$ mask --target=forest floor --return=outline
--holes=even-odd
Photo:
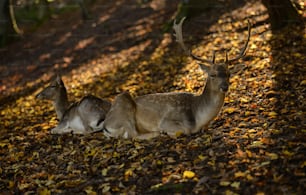
[[[35,95],[50,82],[56,73],[60,72],[67,87],[70,100],[76,101],[86,94],[92,94],[111,101],[119,92],[128,91],[134,96],[151,93],[180,91],[200,94],[205,84],[206,74],[199,70],[197,63],[186,56],[176,43],[172,34],[163,32],[166,23],[172,20],[176,11],[178,0],[169,1],[164,5],[158,0],[145,4],[138,4],[133,0],[122,0],[114,1],[98,0],[89,8],[93,19],[83,22],[78,11],[59,15],[44,23],[37,31],[27,34],[20,40],[0,50],[0,176],[0,194],[116,194],[120,193],[155,194],[304,194],[306,189],[306,127],[305,122],[306,104],[305,28],[293,27],[277,32],[271,32],[267,12],[259,1],[243,1],[226,6],[219,6],[210,11],[185,21],[183,29],[187,44],[193,48],[194,53],[204,58],[212,56],[213,51],[217,51],[217,61],[224,60],[224,51],[228,49],[230,58],[237,55],[247,36],[247,18],[252,24],[251,37],[246,57],[229,67],[231,72],[230,87],[220,114],[206,131],[191,135],[179,135],[176,139],[163,135],[148,141],[113,139],[107,139],[101,132],[90,135],[51,135],[50,131],[58,122],[51,102],[35,100]]]

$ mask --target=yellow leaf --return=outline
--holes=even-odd
[[[224,111],[226,113],[231,114],[236,111],[236,108],[232,107],[228,107],[230,108],[225,108]]]
[[[268,153],[267,151],[266,155],[269,157],[270,157],[271,161],[272,160],[278,159],[278,155],[275,153]]]
[[[192,171],[184,171],[183,176],[183,178],[187,178],[190,179],[194,177],[195,177],[195,173]]]
[[[171,163],[175,163],[177,161],[172,157],[168,157],[167,160],[167,162]]]
[[[86,188],[85,191],[87,195],[96,195],[97,193],[96,192],[92,190],[92,186],[90,186]]]
[[[245,114],[245,116],[250,116],[252,113],[250,111],[246,111]]]
[[[285,150],[284,149],[283,154],[287,156],[291,156],[295,154],[292,152],[287,151],[289,150]]]
[[[235,177],[245,177],[246,175],[246,173],[244,172],[239,171],[235,173]]]
[[[268,116],[272,117],[276,117],[278,114],[276,112],[272,111],[273,112],[269,112],[268,115]]]
[[[257,49],[257,46],[255,44],[251,44],[250,49]]]
[[[26,107],[31,107],[31,106],[30,102],[26,101],[24,103],[25,108]]]
[[[240,182],[233,182],[231,185],[231,187],[238,189],[240,186]]]
[[[259,165],[261,166],[265,166],[270,164],[270,161],[266,161],[264,162],[263,162]]]
[[[282,130],[272,129],[271,128],[271,133],[274,134],[278,134],[282,133]]]
[[[226,190],[225,193],[225,195],[238,195],[238,194],[230,190]]]
[[[102,194],[104,194],[110,191],[111,188],[109,184],[108,183],[104,185],[102,189]]]
[[[303,86],[306,85],[306,80],[304,80],[300,82],[301,83],[299,84]]]
[[[14,181],[9,181],[9,189],[12,189],[14,186]]]
[[[121,157],[119,156],[121,155],[117,152],[113,152],[113,158]]]
[[[43,189],[39,189],[38,192],[39,195],[49,195],[52,193],[46,188],[41,188]]]
[[[253,155],[251,151],[249,150],[245,150],[245,152],[250,159]]]
[[[256,195],[265,195],[265,193],[263,192],[257,192]]]
[[[206,158],[206,157],[202,155],[198,155],[198,158],[201,160],[205,160]]]
[[[249,174],[248,173],[246,177],[249,181],[255,179]]]
[[[220,184],[222,186],[229,186],[231,183],[228,181],[221,181]]]
[[[107,176],[108,169],[104,168],[104,170],[103,168],[101,172],[102,176]]]
[[[157,160],[156,163],[158,165],[162,165],[164,163],[160,160]]]
[[[0,147],[4,147],[8,145],[10,143],[2,142],[0,143]]]
[[[297,53],[292,54],[296,57],[302,57],[302,54],[298,53]]]
[[[126,180],[131,176],[133,175],[133,170],[131,169],[129,169],[125,171],[124,175]]]
[[[179,137],[183,135],[184,134],[183,131],[179,130],[181,131],[177,131],[175,134],[176,137]]]
[[[240,100],[241,103],[248,103],[249,101],[247,98],[241,97]]]
[[[260,147],[264,144],[260,141],[253,141],[250,147],[253,147],[251,148],[256,147]]]

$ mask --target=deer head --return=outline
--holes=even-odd
[[[55,79],[50,83],[50,85],[45,88],[39,93],[37,94],[36,98],[39,99],[44,99],[53,101],[58,118],[58,119],[62,119],[63,115],[67,108],[68,110],[69,105],[66,88],[60,76],[61,75],[57,75]]]
[[[176,41],[177,41],[186,53],[194,59],[203,63],[205,64],[200,64],[201,69],[208,73],[208,79],[211,79],[213,82],[215,87],[218,86],[218,87],[221,92],[225,92],[228,90],[229,82],[229,78],[230,74],[228,69],[228,65],[238,60],[244,56],[249,42],[250,37],[251,27],[249,20],[248,23],[248,35],[247,40],[240,52],[239,55],[232,59],[230,59],[229,60],[227,50],[225,53],[225,61],[222,63],[216,63],[215,60],[215,50],[213,53],[212,60],[204,59],[192,53],[191,49],[188,49],[185,44],[183,39],[182,30],[182,26],[185,19],[185,16],[178,24],[174,20],[173,28],[175,32]]]

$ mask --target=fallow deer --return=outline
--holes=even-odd
[[[101,99],[92,95],[85,96],[78,102],[74,103],[70,105],[68,100],[67,93],[65,86],[60,76],[58,74],[50,85],[43,89],[36,97],[39,99],[44,99],[52,101],[56,112],[59,123],[56,127],[51,130],[51,134],[60,134],[67,133],[71,132],[75,134],[84,134],[91,133],[102,130],[103,124],[106,114],[109,110],[111,106],[110,102]]]
[[[200,64],[201,70],[207,72],[208,75],[205,87],[201,95],[197,95],[190,93],[159,93],[140,96],[132,99],[129,93],[124,93],[117,96],[112,106],[110,111],[107,115],[104,122],[104,132],[106,136],[115,137],[149,139],[158,136],[161,132],[166,133],[171,136],[175,136],[179,132],[186,134],[190,134],[198,132],[202,129],[208,128],[209,123],[218,115],[224,103],[224,99],[229,87],[229,79],[230,75],[228,67],[228,64],[236,61],[244,56],[250,37],[250,23],[248,23],[248,37],[246,42],[239,55],[233,59],[229,59],[226,52],[224,63],[215,63],[215,52],[211,60],[203,59],[193,54],[191,50],[186,47],[183,40],[182,31],[182,26],[184,19],[182,19],[177,25],[174,21],[174,28],[176,39],[183,49],[194,59],[206,64]]]

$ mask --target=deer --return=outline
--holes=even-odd
[[[250,38],[251,27],[248,21],[248,37],[238,56],[230,60],[226,50],[225,57],[225,61],[220,63],[215,63],[215,51],[211,60],[201,58],[192,53],[192,50],[186,47],[183,39],[182,30],[182,25],[185,19],[184,17],[178,24],[174,20],[174,29],[176,40],[186,53],[193,59],[201,62],[199,65],[202,71],[207,73],[206,84],[201,94],[197,95],[192,93],[178,92],[158,93],[139,96],[133,99],[129,93],[125,92],[117,96],[114,101],[110,110],[106,116],[103,126],[104,134],[109,137],[124,138],[151,139],[158,136],[163,133],[167,134],[171,137],[175,137],[179,133],[190,135],[198,132],[207,129],[210,123],[219,113],[224,103],[225,96],[229,88],[229,82],[230,74],[228,65],[242,58],[245,54]]]
[[[66,133],[83,134],[93,133],[102,130],[103,124],[106,114],[109,110],[111,106],[111,103],[107,101],[92,95],[88,95],[82,98],[80,101],[70,104],[68,100],[67,91],[63,81],[62,80],[60,75],[57,75],[55,79],[51,81],[49,85],[36,95],[36,99],[42,99],[52,101],[55,110],[58,118],[59,122],[57,126],[51,130],[51,134],[62,134]]]

